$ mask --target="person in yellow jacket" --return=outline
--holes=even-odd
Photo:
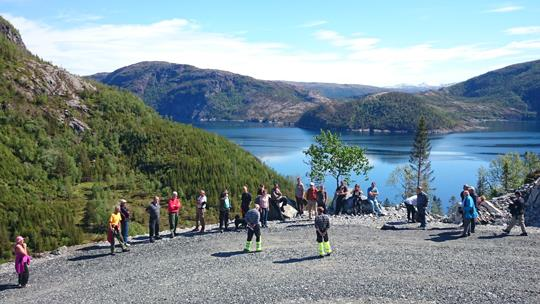
[[[116,206],[114,211],[111,215],[109,219],[108,240],[111,245],[110,250],[111,248],[111,255],[115,255],[115,239],[119,240],[123,252],[129,251],[123,239],[120,229],[121,215],[119,206]]]

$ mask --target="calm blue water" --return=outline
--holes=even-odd
[[[487,167],[490,161],[498,155],[510,152],[524,153],[529,150],[540,154],[540,125],[536,123],[498,123],[488,124],[489,129],[484,131],[431,136],[432,151],[431,156],[432,166],[436,177],[434,183],[436,195],[441,197],[446,207],[451,195],[459,196],[463,183],[475,185],[477,169],[481,166]],[[244,123],[204,123],[197,126],[228,138],[253,154],[281,174],[288,176],[300,176],[307,182],[306,173],[310,170],[304,162],[305,157],[302,151],[308,148],[317,132],[296,128],[286,128]],[[374,167],[369,173],[366,182],[363,177],[353,176],[354,182],[359,183],[364,191],[372,180],[377,182],[382,199],[387,198],[393,202],[400,202],[400,190],[387,184],[389,174],[396,166],[407,164],[413,139],[413,135],[395,134],[376,134],[342,133],[342,139],[348,144],[357,145],[367,149],[367,156]],[[326,180],[325,184],[328,189],[335,189],[335,181],[331,177]]]

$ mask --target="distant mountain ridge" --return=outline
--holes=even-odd
[[[224,71],[207,69],[200,69],[193,66],[163,62],[140,62],[117,70],[111,73],[100,73],[89,77],[101,82],[130,90],[163,115],[171,117],[175,120],[186,122],[194,121],[225,120],[266,121],[274,122],[295,123],[305,111],[325,102],[330,102],[327,98],[304,89],[282,82],[257,80],[253,78]]]
[[[161,114],[180,121],[222,120],[265,121],[294,124],[300,127],[313,129],[328,128],[354,130],[382,130],[411,132],[421,115],[437,118],[428,120],[428,127],[434,131],[457,131],[475,128],[481,120],[528,119],[535,117],[540,109],[540,61],[532,61],[511,66],[484,74],[461,83],[439,87],[422,84],[417,86],[405,85],[389,88],[361,85],[322,83],[313,82],[265,81],[224,71],[199,69],[193,66],[159,62],[143,62],[119,69],[111,73],[102,73],[90,76],[96,80],[130,90],[138,95]],[[403,117],[396,117],[395,110]],[[406,107],[414,107],[415,111],[411,111]]]

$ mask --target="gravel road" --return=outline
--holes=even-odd
[[[395,223],[399,230],[381,231],[382,221],[369,218],[333,218],[330,236],[334,251],[331,257],[316,258],[315,232],[310,221],[302,220],[283,223],[271,223],[270,228],[263,230],[263,253],[241,254],[246,232],[209,233],[202,235],[185,232],[173,239],[165,238],[151,245],[141,238],[131,247],[131,251],[110,256],[107,244],[103,243],[70,248],[60,257],[37,259],[31,268],[30,286],[25,289],[14,288],[16,276],[10,263],[0,268],[0,303],[252,303],[506,303],[540,303],[540,230],[532,228],[527,238],[515,235],[501,237],[500,226],[480,226],[472,237],[461,239],[454,225],[436,224],[426,231],[418,230],[411,224]]]

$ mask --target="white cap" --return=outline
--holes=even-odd
[[[178,195],[177,191],[173,191],[173,196],[178,196]]]
[[[314,182],[310,182],[310,186],[314,186],[315,185]]]
[[[119,202],[122,203],[127,203],[127,200],[123,199],[120,199]]]

